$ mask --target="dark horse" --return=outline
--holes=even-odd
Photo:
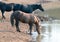
[[[2,13],[2,18],[6,19],[5,18],[4,13],[6,10],[7,12],[10,11],[15,11],[19,10],[24,12],[27,13],[31,13],[35,10],[38,9],[42,11],[44,11],[44,9],[43,9],[41,4],[37,5],[39,4],[31,4],[25,5],[21,4],[9,3],[9,4],[2,2],[0,2],[0,9]]]
[[[13,8],[14,3],[7,4],[3,2],[0,2],[0,9],[2,13],[2,20],[4,18],[5,20],[4,12],[6,11],[8,12],[14,9]]]
[[[16,29],[19,33],[20,32],[19,27],[19,21],[23,23],[27,23],[29,25],[30,33],[31,35],[32,33],[31,34],[32,31],[32,27],[34,23],[36,26],[36,30],[38,33],[39,35],[40,33],[40,29],[39,31],[40,25],[40,19],[36,16],[32,14],[25,13],[23,12],[16,11],[12,13],[10,18],[11,24],[13,27],[14,25],[14,19],[15,21]]]

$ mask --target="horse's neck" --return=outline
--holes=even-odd
[[[35,6],[32,6],[34,12],[36,9],[39,9]]]

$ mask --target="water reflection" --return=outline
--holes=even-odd
[[[44,23],[42,24],[41,35],[38,35],[37,32],[33,32],[32,38],[32,42],[60,42],[60,19],[59,21],[57,20],[58,21],[54,20],[52,23],[48,22],[49,23]]]

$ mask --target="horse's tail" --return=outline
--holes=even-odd
[[[11,14],[10,21],[12,26],[14,26],[14,14]]]

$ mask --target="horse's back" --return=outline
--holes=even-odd
[[[23,14],[27,19],[29,19],[30,22],[39,22],[40,20],[36,15],[27,13],[21,12],[19,13]]]

